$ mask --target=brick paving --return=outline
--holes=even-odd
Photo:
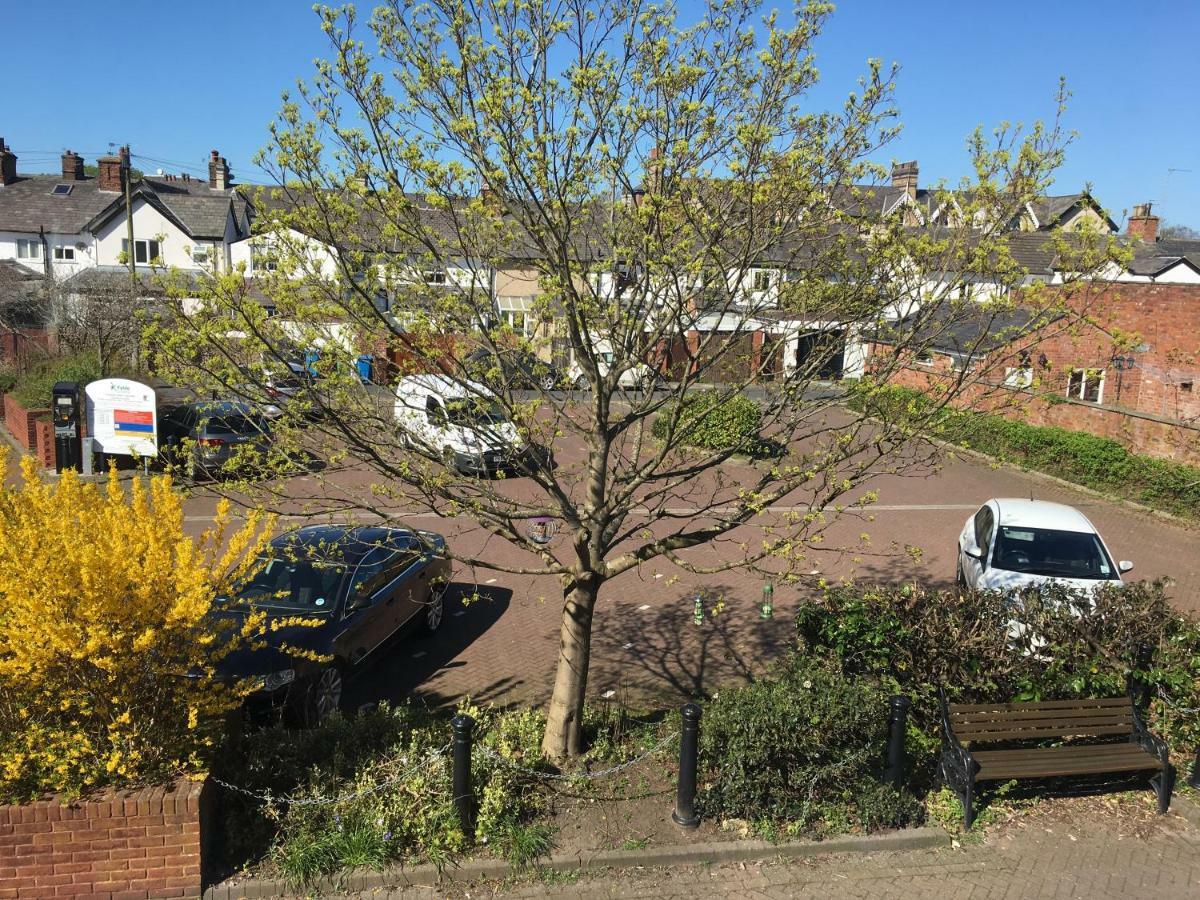
[[[1124,832],[1119,819],[1090,816],[1067,825],[1035,815],[1031,821],[990,833],[983,842],[954,848],[837,856],[801,860],[746,863],[606,873],[580,879],[501,885],[480,884],[446,888],[419,888],[362,895],[380,900],[453,897],[560,898],[575,900],[626,898],[761,900],[765,898],[945,898],[949,900],[1038,900],[1042,898],[1115,898],[1148,897],[1183,900],[1200,896],[1200,833],[1173,817],[1132,833]]]

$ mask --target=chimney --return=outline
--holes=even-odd
[[[99,179],[99,191],[123,193],[129,167],[129,152],[128,147],[121,147],[117,155],[107,155],[98,159]]]
[[[17,177],[17,173],[16,166],[17,158],[6,145],[3,138],[0,138],[0,185],[9,185],[16,181]]]
[[[1157,239],[1159,217],[1151,214],[1152,203],[1135,204],[1132,214],[1127,221],[1127,234],[1131,237],[1138,238],[1148,243],[1154,243]]]
[[[905,191],[911,199],[916,199],[918,184],[918,162],[914,160],[893,165],[891,175],[891,186]]]
[[[208,166],[209,177],[208,182],[209,187],[219,190],[225,190],[229,188],[231,180],[229,167],[226,160],[220,156],[217,150],[212,150]]]
[[[640,187],[632,189],[631,196],[631,200],[635,208],[640,208],[640,207],[644,201],[646,192],[644,188]]]
[[[84,170],[84,163],[83,158],[68,148],[61,156],[61,173],[63,181],[81,181],[85,179]]]

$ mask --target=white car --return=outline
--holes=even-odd
[[[999,498],[989,500],[966,521],[958,540],[957,584],[964,588],[1005,591],[1054,583],[1070,589],[1089,591],[1104,583],[1122,583],[1121,575],[1133,568],[1133,562],[1121,561],[1116,564],[1096,529],[1084,515],[1073,507],[1053,502]]]
[[[485,385],[471,381],[458,381],[442,375],[416,375],[402,378],[397,385],[394,413],[402,440],[408,445],[418,447],[427,453],[440,456],[447,466],[463,474],[487,475],[520,467],[528,453],[515,425],[502,410],[494,394]]]
[[[625,390],[644,390],[653,385],[654,372],[646,363],[638,361],[621,371],[618,377],[618,387]],[[605,377],[618,364],[610,343],[606,340],[597,341],[594,351],[598,370],[601,377]],[[567,370],[566,382],[572,389],[579,390],[586,389],[589,385],[588,377],[581,365],[575,359]]]

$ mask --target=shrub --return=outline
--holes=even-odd
[[[802,645],[810,652],[831,654],[847,678],[881,678],[893,683],[913,699],[913,719],[930,735],[936,734],[937,692],[941,687],[950,699],[981,702],[1112,696],[1124,693],[1138,643],[1148,643],[1156,649],[1152,669],[1144,676],[1163,689],[1154,693],[1154,721],[1161,734],[1177,746],[1190,747],[1200,736],[1200,725],[1186,710],[1200,706],[1200,622],[1175,610],[1166,597],[1163,582],[1141,583],[1100,591],[1093,599],[1055,588],[1015,595],[990,592],[933,592],[910,586],[838,586],[828,589],[819,601],[802,605],[796,618]],[[1019,641],[1010,636],[1010,621],[1023,625]]]
[[[762,425],[762,412],[757,403],[743,396],[721,397],[717,390],[694,392],[684,397],[679,406],[669,405],[664,408],[652,427],[653,436],[661,440],[667,439],[678,409],[678,421],[674,429],[674,439],[678,444],[714,450],[736,449],[745,452],[759,452],[761,443],[759,435]]]
[[[101,377],[98,359],[94,354],[78,354],[80,355],[53,358],[40,361],[18,379],[13,387],[13,394],[20,403],[28,409],[49,407],[52,401],[52,388],[57,381],[76,381],[82,386]]]
[[[449,755],[445,755],[450,731],[448,717],[410,705],[369,709],[350,718],[334,717],[311,730],[296,733],[277,726],[243,735],[222,754],[213,772],[218,778],[257,793],[288,799],[266,804],[239,792],[226,792],[225,862],[240,866],[266,856],[289,880],[298,885],[352,866],[380,867],[394,861],[430,861],[443,866],[472,845],[459,824],[452,797]],[[533,780],[502,760],[532,769],[540,768],[541,713],[533,710],[506,712],[463,706],[478,722],[471,777],[479,802],[476,815],[476,839],[523,863],[544,852],[550,839],[546,829],[527,825],[539,804]]]
[[[771,833],[782,827],[789,835],[876,828],[909,822],[919,813],[916,801],[879,783],[887,734],[888,696],[876,680],[845,678],[835,665],[795,656],[778,675],[722,693],[706,709],[701,732],[702,779],[697,803],[705,816],[750,820]]]
[[[236,690],[188,673],[207,673],[218,658],[258,632],[262,619],[251,617],[238,630],[205,617],[215,595],[247,572],[266,536],[255,517],[230,537],[228,502],[220,504],[215,525],[197,542],[185,533],[182,504],[168,477],[132,481],[127,496],[113,473],[105,489],[66,472],[56,483],[40,483],[33,459],[24,458],[24,486],[0,492],[0,798],[13,801],[48,791],[79,792],[102,785],[140,782],[198,768],[219,737],[224,714],[239,701]]]

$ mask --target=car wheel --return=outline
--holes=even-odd
[[[588,383],[585,375],[578,375],[572,384],[572,389],[576,391],[582,391],[587,389]]]
[[[963,591],[967,590],[966,578],[962,566],[961,557],[956,564],[956,574],[955,583],[957,588]]]
[[[539,385],[542,390],[547,391],[552,391],[556,389],[557,385],[557,380],[552,374],[548,374],[539,379]]]
[[[424,630],[427,634],[432,634],[437,632],[441,625],[444,617],[444,605],[446,590],[446,585],[435,585],[431,587],[430,596],[425,608],[422,623]]]
[[[302,723],[307,727],[314,727],[325,721],[342,707],[343,679],[340,669],[336,666],[331,666],[322,670],[309,681],[303,695],[300,710]]]

